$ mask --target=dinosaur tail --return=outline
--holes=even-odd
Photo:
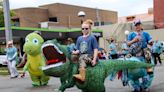
[[[103,65],[103,66],[105,70],[106,75],[105,73],[106,77],[107,76],[114,71],[117,71],[127,69],[143,68],[153,67],[154,65],[146,63],[139,62],[126,60],[108,60],[100,63]]]

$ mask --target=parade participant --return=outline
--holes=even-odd
[[[97,57],[98,53],[98,44],[96,38],[92,35],[91,34],[93,21],[88,19],[89,20],[84,21],[82,24],[82,33],[83,35],[79,37],[78,38],[76,44],[77,50],[72,52],[74,53],[72,54],[80,54],[79,61],[79,74],[74,75],[75,78],[80,80],[84,82],[85,80],[86,69],[85,69],[87,65],[87,63],[89,63],[93,66],[95,66],[97,61],[98,55]]]
[[[145,48],[147,48],[147,44],[152,42],[152,37],[147,32],[143,31],[142,24],[140,20],[136,20],[134,21],[135,31],[130,33],[128,36],[128,45],[130,46],[129,49],[129,53],[138,58],[143,62],[145,62],[154,63],[152,62],[146,61],[146,58],[144,57],[148,56],[150,56],[145,54],[149,51]],[[148,88],[151,84],[153,77],[153,70],[152,68],[148,68],[146,72],[146,68],[145,71],[142,73],[146,75],[142,78],[142,83],[140,83],[139,79],[137,80],[131,80],[131,82],[130,82],[133,88],[134,88],[134,92],[140,92],[142,90],[148,90]]]
[[[27,61],[23,69],[23,74],[20,76],[23,77],[25,76],[25,72],[28,71],[30,75],[32,81],[32,85],[35,87],[36,86],[43,86],[48,84],[49,77],[44,74],[41,69],[43,65],[44,67],[46,64],[45,65],[45,60],[41,52],[41,47],[44,41],[44,40],[38,33],[34,32],[29,34],[28,34],[25,39],[26,40],[23,48],[24,51],[27,55]]]
[[[162,47],[161,43],[157,40],[155,41],[154,42],[152,48],[152,57],[153,55],[155,66],[157,63],[157,57],[159,62],[161,64],[162,64],[161,60],[160,55],[162,51]]]
[[[76,49],[75,43],[74,43],[72,38],[68,38],[67,40],[67,44],[68,52],[71,54],[73,50],[77,50]]]
[[[111,39],[111,43],[109,45],[110,57],[111,55],[112,59],[117,59],[118,57],[117,50],[116,46],[115,41],[112,37]]]
[[[107,58],[106,52],[103,48],[99,48],[98,51],[98,58],[104,60],[108,59]]]
[[[75,43],[74,43],[72,38],[68,38],[67,41],[67,49],[69,53],[70,55],[71,53],[71,58],[72,62],[77,63],[78,57],[78,55],[74,54],[72,54],[72,51],[76,51],[76,48]]]
[[[124,57],[129,53],[128,50],[127,42],[125,41],[124,41],[121,46],[122,52],[122,54]]]
[[[18,77],[19,74],[16,68],[16,64],[18,59],[17,54],[17,50],[15,46],[13,44],[13,40],[9,41],[8,41],[6,49],[6,53],[7,57],[9,70],[10,72],[11,78],[15,78]]]

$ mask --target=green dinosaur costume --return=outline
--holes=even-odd
[[[43,71],[41,69],[42,66],[45,66],[45,61],[42,54],[41,53],[41,47],[44,41],[42,37],[38,34],[34,32],[29,34],[28,34],[25,39],[24,50],[24,51],[27,55],[27,60],[26,64],[23,69],[24,71],[24,72],[28,70],[29,73],[32,81],[32,85],[35,86],[47,85],[49,78],[49,77],[44,75]]]
[[[73,75],[77,73],[78,73],[78,64],[76,63],[71,62],[70,55],[67,50],[66,47],[67,46],[61,45],[55,40],[50,40],[46,42],[45,42],[42,47],[42,51],[47,61],[46,61],[48,65],[46,67],[42,67],[43,72],[47,75],[56,77],[60,77],[61,81],[61,85],[59,89],[59,92],[65,92],[63,91],[67,88],[73,87],[75,85],[84,92],[105,92],[105,88],[104,83],[105,78],[114,71],[130,68],[130,69],[142,67],[151,67],[151,65],[144,63],[128,61],[125,62],[120,60],[109,60],[99,61],[96,66],[92,67],[89,65],[87,66],[86,71],[86,77],[85,82],[81,82],[74,79],[73,80]]]

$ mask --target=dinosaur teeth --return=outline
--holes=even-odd
[[[54,64],[42,67],[42,70],[46,70],[50,68],[57,67],[63,65],[63,62],[59,62],[59,63]]]
[[[48,44],[44,44],[42,45],[42,49],[49,46],[54,46],[54,44],[50,44],[52,43]]]
[[[63,54],[63,52],[59,50],[59,48],[55,45],[51,43],[47,44],[42,45],[41,49],[42,47],[42,49],[49,46],[54,46],[54,47],[57,51],[58,53]]]
[[[56,45],[54,45],[54,48],[59,52],[57,53],[63,54],[63,51],[62,53]]]

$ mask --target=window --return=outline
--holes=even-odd
[[[20,22],[19,18],[15,18],[17,19],[12,19],[13,23],[12,25],[15,26],[19,27],[20,26]]]
[[[105,25],[105,22],[103,21],[101,21],[101,25]]]
[[[99,22],[94,22],[94,26],[99,26]]]
[[[53,17],[49,18],[49,21],[52,22],[58,22],[57,17]]]
[[[125,18],[127,19],[125,20],[129,21],[133,21],[135,18],[135,16],[130,16]]]
[[[100,26],[105,25],[105,22],[103,21],[99,22],[94,22],[94,26]],[[100,23],[100,24],[99,25],[99,23]]]

